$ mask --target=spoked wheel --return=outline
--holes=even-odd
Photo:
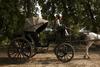
[[[69,62],[74,56],[74,51],[73,47],[69,44],[68,43],[64,43],[59,45],[55,48],[55,53],[58,59],[59,60],[65,63],[65,62]]]
[[[8,48],[8,57],[13,60],[17,62],[23,62],[27,61],[30,57],[31,56],[31,52],[32,48],[30,44],[26,39],[22,38],[18,37],[20,38],[17,38],[11,41],[11,43]]]

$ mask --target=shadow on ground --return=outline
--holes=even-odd
[[[63,63],[56,58],[47,58],[43,57],[45,58],[32,58],[29,63],[40,64],[53,64],[51,63],[55,64],[58,64]]]
[[[0,65],[4,65],[17,64],[23,64],[27,62],[28,61],[18,61],[14,59],[10,59],[7,57],[0,57]]]

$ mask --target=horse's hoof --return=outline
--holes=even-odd
[[[83,58],[86,59],[86,56],[84,54]]]
[[[90,59],[89,55],[87,58],[88,59]]]
[[[83,58],[86,59],[90,59],[90,57],[85,55]]]

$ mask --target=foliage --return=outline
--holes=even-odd
[[[24,22],[25,18],[31,16],[36,15],[35,12],[36,14],[35,7],[36,1],[38,1],[40,6],[42,7],[42,14],[43,18],[48,19],[50,21],[51,21],[55,19],[54,16],[55,13],[62,13],[62,18],[63,22],[61,23],[65,24],[65,25],[73,30],[73,33],[77,33],[79,28],[85,27],[90,30],[96,32],[100,31],[100,22],[99,24],[100,20],[100,0],[0,0],[0,32],[4,32],[4,36],[1,38],[0,39],[1,40],[7,39],[5,38],[7,37],[11,37],[13,33],[20,30],[21,32],[22,30],[22,29]],[[52,22],[48,22],[50,23]]]
[[[100,18],[100,8],[99,10],[100,6],[100,1],[98,0],[45,0],[47,1],[43,0],[38,0],[40,5],[42,6],[42,11],[43,15],[42,13],[43,16],[48,18],[50,20],[54,20],[54,13],[62,13],[63,17],[63,23],[66,24],[70,29],[71,27],[75,28],[75,27],[79,29],[80,28],[86,26],[87,28],[88,29],[92,31],[96,32],[97,28],[100,28],[99,20]]]
[[[0,35],[3,35],[0,37],[0,41],[10,38],[11,38],[14,32],[22,31],[24,22],[25,21],[25,17],[29,16],[30,15],[32,11],[32,7],[31,7],[30,6],[34,4],[30,4],[30,2],[28,2],[28,3],[26,2],[30,0],[0,0],[0,33],[4,33]],[[30,7],[29,9],[28,7],[29,7]]]

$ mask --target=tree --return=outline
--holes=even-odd
[[[23,26],[22,25],[24,24],[25,20],[26,17],[31,16],[33,11],[34,7],[31,6],[34,5],[32,1],[33,0],[0,0],[0,33],[3,32],[3,34],[1,38],[0,36],[0,41],[4,40],[8,38],[11,38],[13,34],[14,33],[18,31],[22,31]]]
[[[70,28],[71,26],[73,29],[78,28],[78,29],[82,27],[86,26],[87,28],[88,29],[95,32],[97,31],[94,31],[98,29],[96,28],[100,28],[100,22],[99,24],[100,19],[99,21],[100,15],[100,9],[99,11],[100,4],[99,6],[100,2],[100,1],[96,0],[38,0],[40,5],[42,8],[42,10],[43,16],[49,18],[49,20],[53,20],[54,19],[53,15],[55,14],[53,13],[62,13],[63,17],[63,21],[65,25],[66,25]]]
[[[38,1],[40,6],[42,7],[42,14],[43,18],[48,19],[50,21],[51,21],[55,19],[54,16],[55,13],[62,13],[63,17],[63,25],[64,23],[67,27],[72,28],[72,29],[76,34],[77,32],[77,30],[85,26],[90,30],[93,31],[97,32],[97,30],[100,31],[100,4],[99,6],[100,2],[99,0],[0,0],[0,32],[4,32],[4,36],[7,37],[11,37],[13,33],[17,31],[23,29],[20,27],[24,27],[20,25],[23,25],[25,21],[24,21],[26,17],[33,16],[37,15],[36,14],[35,7],[36,2]],[[48,22],[50,23],[52,22]]]

